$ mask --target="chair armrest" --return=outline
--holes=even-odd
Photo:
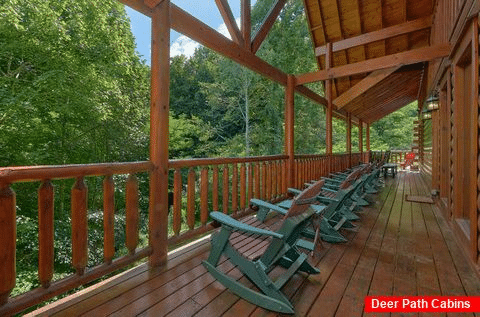
[[[295,200],[295,204],[300,205],[311,204],[309,205],[316,203],[316,195],[315,197],[302,199]]]
[[[255,205],[255,206],[268,208],[272,210],[280,213],[284,215],[288,212],[287,211],[286,209],[281,207],[262,200],[256,199],[251,199],[250,202],[251,205]]]
[[[328,191],[333,193],[337,193],[338,191],[338,187],[337,190],[333,189],[334,188],[329,188],[324,186],[324,188],[322,188],[323,190]]]
[[[288,188],[288,192],[293,194],[297,195],[301,193],[301,190],[299,190],[295,188]]]
[[[317,199],[319,202],[328,204],[333,202],[337,202],[339,201],[338,199],[330,198],[322,196],[317,196]]]
[[[229,216],[219,212],[211,212],[210,215],[214,220],[226,226],[233,228],[233,229],[249,233],[269,236],[280,239],[283,239],[283,235],[272,231],[267,230],[254,227],[236,220]]]

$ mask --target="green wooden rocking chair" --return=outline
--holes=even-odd
[[[211,243],[212,247],[209,257],[203,264],[212,275],[227,288],[239,296],[254,304],[272,311],[294,314],[294,308],[286,296],[282,293],[281,289],[297,271],[309,274],[318,274],[319,270],[308,263],[306,254],[299,251],[299,242],[304,228],[317,213],[310,207],[310,203],[315,197],[313,190],[309,188],[299,195],[288,212],[283,218],[279,230],[273,231],[254,227],[236,220],[224,214],[217,212],[213,212],[209,215],[221,225],[221,230],[212,237]],[[250,258],[240,253],[231,242],[232,233],[241,234],[249,234],[265,240],[265,236],[270,240],[263,253],[255,258]],[[220,270],[217,263],[223,255],[232,263],[258,288],[260,292],[250,288]],[[279,265],[287,270],[274,281],[268,274]],[[307,248],[314,249],[313,243]],[[305,248],[305,241],[300,244]]]

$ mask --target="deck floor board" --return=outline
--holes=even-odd
[[[427,196],[429,190],[419,174],[400,172],[395,178],[387,177],[385,186],[378,194],[372,195],[375,204],[363,209],[355,231],[343,231],[349,241],[343,244],[324,244],[324,248],[308,260],[322,271],[317,275],[296,274],[284,287],[283,292],[292,300],[297,316],[374,316],[364,312],[364,296],[372,295],[480,295],[480,282],[438,206],[439,205],[404,201],[405,194]],[[257,307],[233,294],[214,279],[206,270],[200,262],[208,257],[209,245],[208,238],[169,255],[169,262],[165,267],[150,271],[146,263],[35,311],[30,315],[57,316],[221,316],[278,316],[276,314]],[[231,240],[239,248],[253,254],[263,246],[253,239],[239,236]],[[238,269],[222,258],[219,265],[232,276],[246,285],[252,286]],[[270,274],[281,275],[281,269],[275,269]]]

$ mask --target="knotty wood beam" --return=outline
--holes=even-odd
[[[450,44],[439,44],[432,46],[426,47],[390,55],[355,63],[332,68],[329,70],[322,70],[297,76],[297,85],[302,85],[307,83],[325,80],[331,78],[336,78],[374,71],[376,70],[407,65],[434,60],[434,59],[441,58],[448,56],[450,52]]]
[[[400,68],[398,67],[394,67],[392,68],[384,69],[375,71],[345,92],[334,100],[333,99],[333,103],[340,109],[346,106],[350,102],[387,77],[394,72]]]
[[[240,44],[238,45],[243,45],[243,37],[241,32],[236,22],[230,7],[227,0],[215,0],[217,6],[226,25],[228,31],[235,43]]]
[[[168,150],[169,140],[169,103],[170,65],[170,1],[166,0],[157,6],[152,16],[151,91],[150,122],[150,160],[153,164],[154,168],[150,175],[149,223],[149,244],[152,248],[153,252],[149,259],[150,266],[155,267],[163,264],[167,261],[168,243],[168,186],[169,154]]]
[[[241,0],[241,27],[242,35],[244,40],[244,44],[243,45],[246,49],[251,51],[251,1],[249,0]]]
[[[286,0],[277,0],[277,1],[268,14],[266,18],[263,22],[261,26],[255,34],[251,46],[252,53],[256,53],[265,39],[274,23],[279,15],[282,9],[286,3]]]
[[[363,45],[377,41],[386,39],[403,34],[413,32],[431,27],[432,21],[432,16],[425,17],[415,20],[379,30],[343,40],[334,43],[332,48],[333,52],[344,50],[353,47]],[[318,56],[326,54],[326,45],[318,47],[315,50],[316,55]]]

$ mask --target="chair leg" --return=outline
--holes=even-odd
[[[227,288],[240,297],[256,305],[264,308],[270,310],[283,313],[293,314],[294,310],[292,306],[279,290],[275,291],[282,296],[285,300],[280,300],[263,294],[253,290],[249,288],[218,270],[208,262],[204,261],[203,264],[214,278],[222,284]],[[272,282],[272,291],[274,288]]]
[[[347,242],[348,240],[331,226],[325,218],[321,220],[320,231],[320,236],[322,240],[331,243],[336,243]]]

